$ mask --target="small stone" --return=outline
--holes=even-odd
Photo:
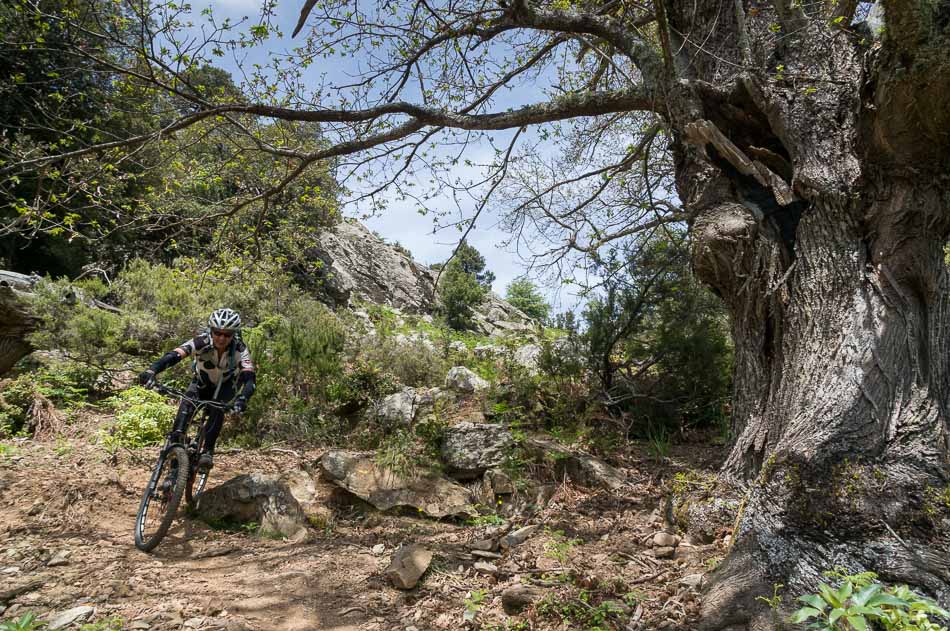
[[[472,550],[471,554],[476,557],[488,559],[501,559],[501,554],[493,552],[481,550]]]
[[[527,526],[506,535],[500,540],[500,546],[504,549],[514,547],[523,543],[532,535],[540,529],[540,526],[536,525],[530,525],[532,526]]]
[[[664,559],[673,558],[675,552],[675,548],[671,547],[657,547],[653,549],[654,557],[658,559]]]
[[[489,551],[494,550],[497,546],[497,541],[493,539],[482,539],[474,541],[469,545],[470,549],[475,550]]]
[[[674,547],[678,545],[680,539],[678,536],[664,532],[657,532],[653,538],[653,543],[654,547]]]
[[[697,589],[701,586],[704,578],[704,574],[691,574],[683,577],[679,580],[679,584],[690,588]]]
[[[372,547],[372,552],[373,554],[378,556],[383,554],[385,550],[385,545],[383,544],[377,544]]]
[[[203,618],[198,617],[188,619],[184,622],[184,626],[190,628],[196,628],[200,627],[203,622]]]
[[[143,620],[138,620],[131,623],[130,622],[129,629],[134,631],[141,630],[146,630],[151,628],[151,625]]]
[[[478,572],[487,574],[494,575],[498,573],[498,568],[494,564],[487,562],[476,562],[473,567]]]
[[[68,564],[69,551],[61,551],[54,554],[47,564],[48,567],[55,567],[64,566]]]
[[[10,575],[16,574],[20,572],[22,568],[15,566],[7,567],[0,571],[0,573]]]
[[[427,570],[433,556],[432,552],[418,545],[401,546],[394,554],[385,574],[392,584],[399,589],[411,589],[415,587],[423,573]]]
[[[48,625],[48,629],[53,630],[61,629],[78,622],[82,622],[89,618],[95,610],[94,606],[83,605],[62,612],[56,615]]]

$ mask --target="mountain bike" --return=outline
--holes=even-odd
[[[229,403],[191,398],[187,393],[168,386],[156,383],[154,387],[157,392],[188,401],[197,407],[191,421],[197,429],[194,440],[189,442],[186,435],[175,441],[170,433],[159,454],[159,456],[141,500],[135,523],[135,544],[141,551],[148,552],[155,548],[165,535],[173,522],[183,494],[189,507],[195,507],[208,479],[208,470],[198,470],[198,459],[204,444],[209,407],[229,411],[233,408]]]

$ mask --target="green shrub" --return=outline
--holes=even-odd
[[[336,406],[339,413],[348,414],[363,408],[371,402],[393,393],[399,389],[399,384],[393,375],[371,364],[364,362],[358,362],[328,386],[328,401]]]
[[[176,412],[176,407],[168,403],[164,397],[156,392],[136,386],[119,393],[105,402],[108,407],[116,411],[115,420],[111,427],[102,433],[103,444],[111,451],[119,447],[136,448],[160,443],[170,431]]]
[[[0,631],[40,631],[46,628],[46,624],[36,618],[35,614],[31,613],[27,613],[21,617],[15,619],[11,619],[0,623]]]
[[[418,469],[418,463],[416,455],[416,443],[409,430],[400,429],[390,434],[383,439],[378,447],[375,460],[380,467],[384,467],[399,479],[409,479],[415,476]]]
[[[6,382],[0,392],[0,437],[12,437],[22,432],[29,420],[29,409],[33,402],[36,389],[34,384],[27,374]]]
[[[797,624],[812,621],[807,628],[823,631],[865,631],[871,628],[881,628],[885,631],[947,631],[947,628],[932,622],[931,618],[950,618],[950,613],[940,607],[933,601],[917,595],[906,586],[887,587],[876,581],[877,577],[872,571],[850,576],[837,569],[824,574],[828,577],[841,580],[840,586],[836,589],[824,583],[819,584],[818,593],[802,596],[798,599],[806,605],[792,614],[790,621]]]
[[[445,359],[435,348],[421,339],[412,339],[401,342],[390,338],[365,347],[359,354],[359,360],[369,365],[382,366],[401,384],[412,387],[427,387],[441,384],[444,380],[449,368]]]

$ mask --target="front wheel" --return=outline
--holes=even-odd
[[[168,531],[175,516],[187,483],[189,468],[188,458],[185,448],[179,445],[174,445],[161,456],[143,495],[136,519],[135,530],[135,546],[143,551],[148,552],[155,548]]]
[[[207,481],[208,475],[208,471],[201,471],[196,469],[192,469],[192,473],[189,477],[186,487],[186,501],[189,507],[193,508],[196,507],[200,496],[203,491]]]

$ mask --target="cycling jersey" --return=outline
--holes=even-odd
[[[254,372],[255,368],[248,348],[243,342],[235,337],[224,352],[219,355],[212,343],[210,335],[205,333],[183,343],[175,350],[183,357],[193,356],[193,369],[195,378],[200,386],[215,385],[217,393],[224,382],[234,382],[242,372]]]

